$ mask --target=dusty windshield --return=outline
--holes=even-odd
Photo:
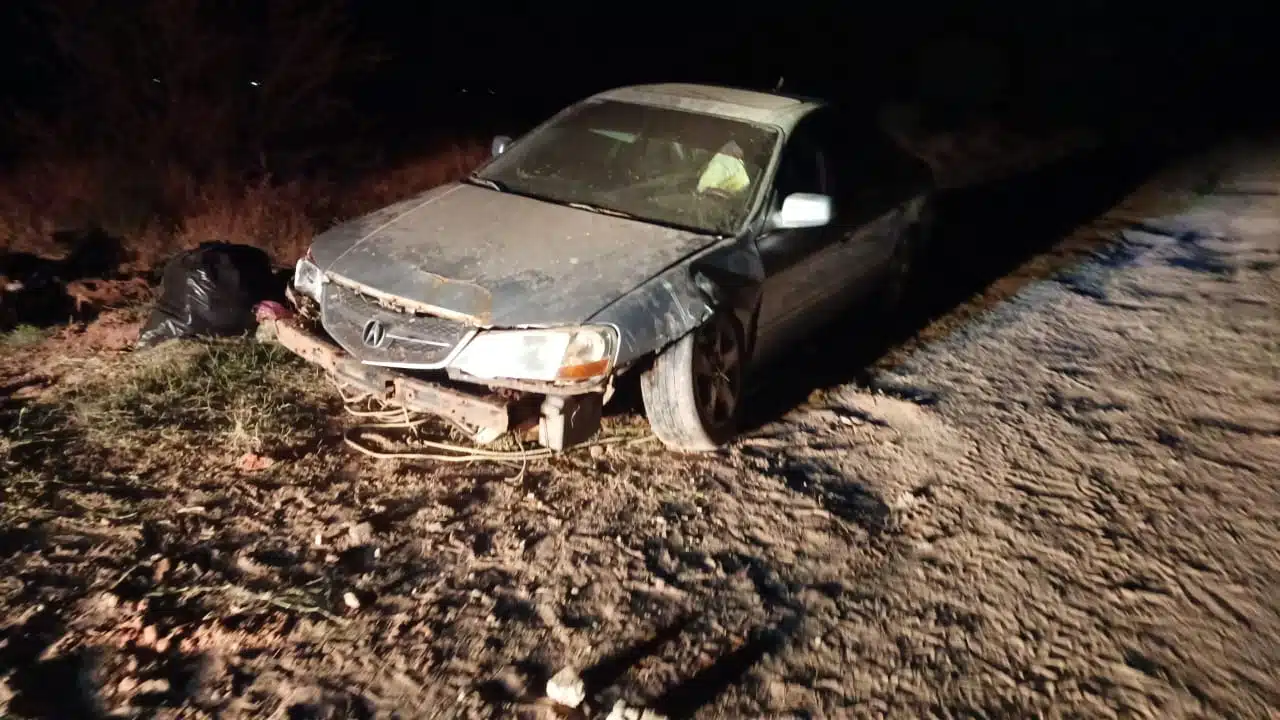
[[[778,138],[776,130],[730,119],[679,110],[612,101],[590,102],[521,140],[478,173],[481,178],[497,182],[509,191],[566,203],[579,203],[628,214],[641,219],[694,228],[718,234],[732,234],[741,227],[752,207]]]

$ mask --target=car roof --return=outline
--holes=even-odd
[[[777,126],[789,133],[806,114],[826,104],[817,99],[722,86],[685,83],[663,83],[620,87],[596,94],[589,100],[611,100],[690,110],[740,120]]]

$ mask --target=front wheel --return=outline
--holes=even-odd
[[[744,360],[743,333],[738,322],[728,314],[718,313],[700,327],[663,351],[641,378],[641,389],[645,410],[653,432],[669,448],[689,452],[705,452],[714,450],[731,440],[736,431],[741,399]]]

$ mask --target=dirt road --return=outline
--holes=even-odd
[[[261,349],[176,349],[158,358],[82,361],[60,384],[90,386],[108,370],[134,393],[119,402],[57,388],[26,407],[24,432],[11,421],[0,550],[0,706],[21,717],[116,711],[163,717],[554,717],[536,702],[550,674],[573,665],[587,682],[589,717],[604,717],[618,698],[678,717],[1277,717],[1280,700],[1280,144],[1219,150],[1167,170],[1114,203],[1125,178],[1098,174],[1008,191],[985,215],[1023,220],[951,231],[992,237],[977,245],[987,256],[943,260],[954,295],[977,294],[862,371],[855,326],[833,329],[805,363],[789,366],[744,440],[715,457],[675,457],[648,445],[607,447],[521,468],[377,462],[344,451],[325,388],[303,369]],[[206,392],[176,412],[155,398],[186,382]],[[1104,203],[1078,228],[1058,206],[1087,196]],[[229,392],[218,380],[231,367],[250,379]],[[1046,250],[1020,262],[1010,249],[1035,241]],[[636,419],[621,417],[611,431],[635,432]],[[996,283],[971,268],[1000,268]]]

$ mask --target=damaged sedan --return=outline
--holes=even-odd
[[[869,123],[819,100],[703,85],[649,85],[610,90],[571,106],[516,140],[497,138],[492,159],[465,178],[319,234],[297,265],[291,293],[300,315],[278,323],[277,339],[300,356],[321,365],[340,383],[409,410],[446,417],[481,443],[536,424],[540,444],[557,451],[584,442],[599,430],[603,408],[623,375],[637,373],[645,410],[654,433],[670,448],[695,452],[715,449],[733,438],[743,403],[743,381],[856,300],[872,297],[871,311],[891,312],[928,233],[928,168]]]

